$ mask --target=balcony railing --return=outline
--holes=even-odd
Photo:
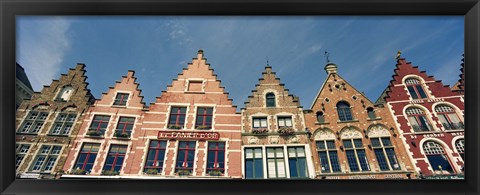
[[[412,129],[413,128],[415,132],[423,132],[432,131],[433,129],[431,125],[429,124],[425,125],[427,126],[421,125],[412,125]]]
[[[464,129],[464,124],[460,122],[458,123],[442,123],[442,124],[446,131],[447,130],[459,130]]]

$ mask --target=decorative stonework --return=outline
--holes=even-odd
[[[336,138],[333,132],[332,132],[328,130],[325,129],[318,131],[315,135],[314,139],[317,140],[336,139],[334,138]]]
[[[299,143],[300,141],[300,139],[296,136],[292,137],[289,141],[289,143]]]
[[[371,127],[368,131],[367,135],[370,137],[381,137],[390,136],[390,134],[387,129],[386,129],[383,127],[379,125],[378,125]]]
[[[63,111],[70,112],[76,112],[77,108],[76,110],[76,107],[68,107]]]
[[[36,107],[36,109],[41,110],[48,110],[49,108],[49,106],[47,105],[40,105]]]
[[[277,136],[273,136],[272,138],[271,136],[269,140],[270,144],[278,144],[279,142],[279,137]]]
[[[347,128],[341,131],[341,136],[339,136],[343,139],[357,138],[361,138],[362,136],[362,134],[357,130],[353,128]]]
[[[249,139],[248,137],[248,143],[251,144],[257,144],[258,142],[258,138],[254,137],[250,137]]]

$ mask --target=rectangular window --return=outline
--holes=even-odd
[[[278,126],[281,127],[292,127],[292,117],[290,116],[286,117],[278,117]]]
[[[92,169],[96,159],[100,146],[100,144],[94,143],[85,143],[82,148],[77,158],[76,165],[75,163],[74,169],[79,169],[83,170],[87,172],[91,172]]]
[[[120,117],[117,126],[115,133],[115,136],[118,137],[124,138],[128,138],[132,135],[131,134],[135,121],[135,117]]]
[[[253,118],[253,123],[252,127],[255,128],[265,128],[269,127],[267,125],[267,117],[259,117],[257,118]]]
[[[350,169],[351,172],[364,171],[370,171],[370,169],[362,141],[361,139],[346,139],[348,140],[343,140],[343,142],[345,150],[346,155]]]
[[[224,174],[225,168],[225,142],[209,142],[208,144],[207,165],[206,173],[213,176],[221,176],[218,174]]]
[[[176,164],[175,172],[181,175],[190,175],[193,171],[195,156],[195,152],[196,142],[194,141],[180,141],[177,153],[177,157]]]
[[[112,105],[125,106],[126,106],[127,100],[128,102],[129,94],[127,93],[117,93],[116,97],[115,98],[114,104]]]
[[[114,174],[119,174],[120,171],[123,165],[123,161],[124,161],[127,148],[127,145],[111,145],[110,150],[107,157],[103,171],[113,171]]]
[[[54,123],[50,132],[50,135],[69,135],[70,132],[72,127],[74,124],[77,114],[75,113],[59,113]]]
[[[316,142],[317,146],[317,149],[321,165],[321,172],[325,173],[336,172],[341,172],[341,170],[338,159],[338,156],[334,140],[322,140]]]
[[[304,178],[308,177],[308,172],[305,151],[304,147],[288,147],[288,156],[289,164],[290,178]]]
[[[267,164],[268,178],[285,178],[286,176],[284,153],[283,148],[267,148]]]
[[[188,86],[188,91],[193,92],[202,92],[203,90],[203,81],[189,81]]]
[[[91,124],[88,132],[87,133],[88,135],[97,136],[103,136],[107,127],[109,122],[110,116],[95,115]]]
[[[386,137],[381,138],[375,137],[377,138],[371,138],[372,147],[376,156],[377,160],[379,164],[380,170],[384,171],[395,170],[400,170],[401,168],[399,164],[398,163],[390,138]]]
[[[28,152],[30,148],[30,144],[16,144],[16,170],[20,166],[25,156]]]
[[[183,129],[184,127],[185,120],[186,116],[186,107],[172,107],[170,113],[168,127],[170,129]]]
[[[262,179],[264,178],[263,173],[263,161],[262,148],[246,148],[245,151],[245,178],[248,179]]]
[[[165,156],[167,141],[152,140],[150,143],[148,150],[148,153],[144,169],[144,172],[153,174],[157,174],[162,173]]]
[[[197,111],[196,121],[195,126],[196,129],[203,130],[208,130],[212,128],[213,109],[214,108],[203,107],[199,107]]]
[[[17,132],[22,133],[37,134],[41,129],[48,115],[48,112],[30,111],[28,115],[25,119]]]
[[[40,172],[51,172],[57,160],[59,155],[62,148],[62,146],[48,145],[42,145],[42,146],[39,152],[34,159],[33,163],[30,169],[31,171]]]

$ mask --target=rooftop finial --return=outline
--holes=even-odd
[[[398,60],[401,56],[401,53],[400,49],[397,53],[397,54],[395,58],[396,59]]]
[[[326,62],[329,63],[330,62],[329,57],[330,53],[326,51],[325,51],[324,55],[326,59]]]
[[[266,59],[267,57],[267,66],[269,66],[269,59],[267,55]]]

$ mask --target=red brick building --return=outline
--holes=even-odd
[[[447,86],[443,85],[441,81],[437,80],[432,76],[428,76],[425,71],[421,71],[403,58],[399,58],[397,62],[393,77],[388,87],[378,100],[386,102],[390,111],[396,122],[396,126],[400,132],[400,137],[419,175],[424,176],[462,174],[462,168],[464,164],[464,104],[462,95],[454,92]]]
[[[85,64],[77,64],[75,68],[70,68],[67,74],[62,74],[58,80],[53,80],[49,86],[44,86],[40,92],[34,92],[31,98],[23,101],[17,110],[16,115],[16,167],[17,177],[22,178],[55,178],[62,174],[64,163],[68,162],[67,155],[79,130],[84,117],[89,106],[94,103],[94,98],[87,87]]]
[[[135,153],[133,149],[133,143],[138,137],[142,135],[140,131],[142,125],[142,121],[145,105],[142,101],[141,90],[137,88],[139,84],[135,82],[134,71],[128,71],[127,75],[123,76],[121,80],[116,82],[114,86],[109,88],[107,92],[102,94],[101,98],[96,100],[94,105],[89,108],[84,119],[80,129],[71,149],[64,167],[65,175],[62,177],[83,177],[83,175],[88,175],[88,177],[95,177],[119,175],[131,175],[131,169],[139,166],[139,164],[133,164],[135,157]]]
[[[337,65],[330,62],[325,67],[327,77],[314,100],[310,110],[305,110],[305,124],[312,133],[310,146],[313,151],[312,157],[315,164],[316,178],[321,179],[404,179],[413,178],[413,167],[403,146],[403,142],[399,139],[397,126],[386,107],[382,104],[373,104],[366,96],[351,85],[337,73]]]
[[[303,112],[298,97],[290,94],[273,71],[271,66],[267,65],[259,81],[245,105],[242,109],[242,124],[243,158],[242,162],[243,178],[250,179],[285,178],[312,178],[316,175],[313,167],[312,154],[309,144],[308,132],[306,131]]]

